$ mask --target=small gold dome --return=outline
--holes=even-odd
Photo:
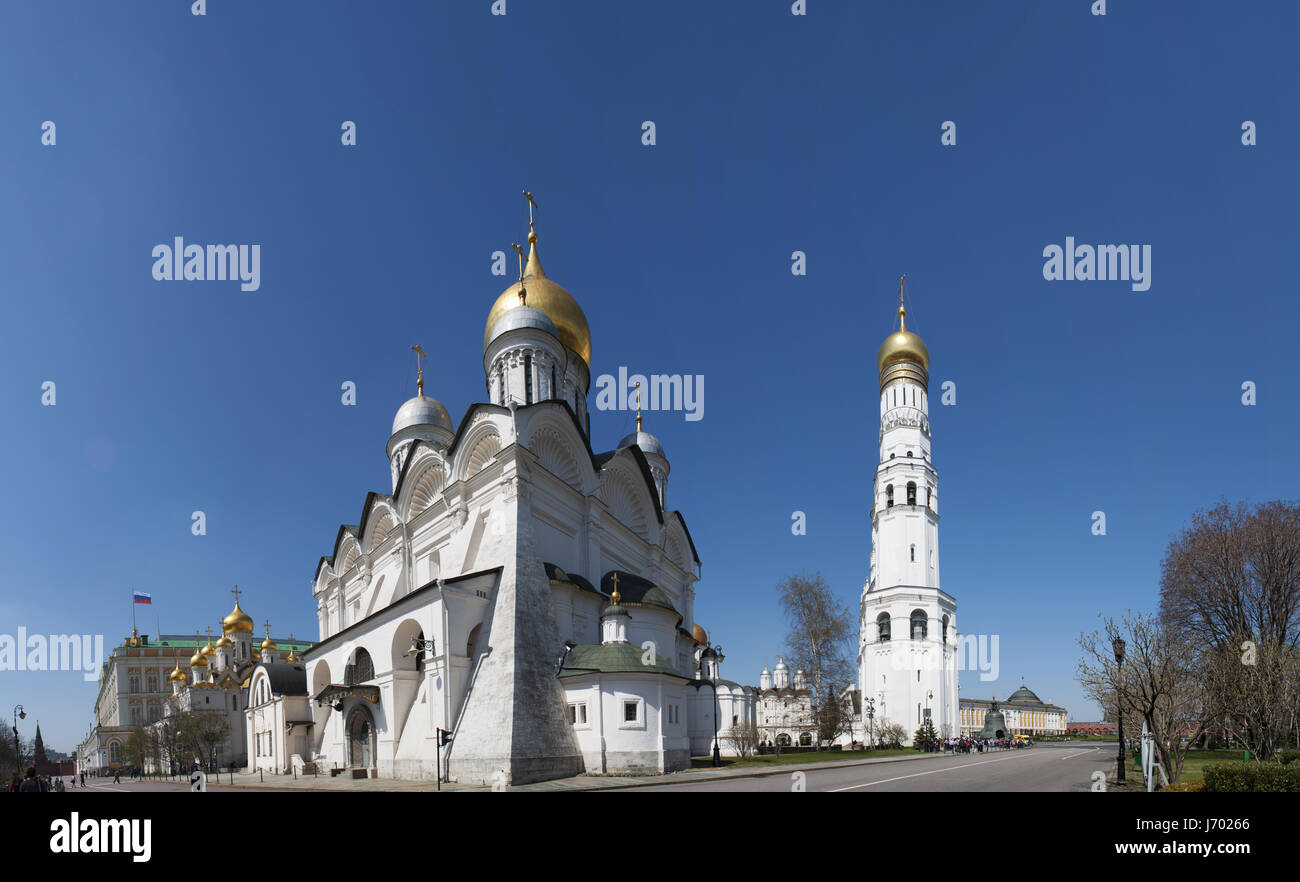
[[[905,307],[902,303],[900,291],[899,322],[899,330],[887,337],[880,347],[878,357],[878,372],[882,372],[890,365],[900,362],[908,361],[920,364],[925,371],[929,371],[929,359],[928,350],[921,338],[905,329]]]
[[[215,645],[217,649],[226,648],[233,648],[233,643],[227,636],[223,635]]]
[[[542,268],[538,254],[536,233],[530,231],[529,238],[531,248],[524,273],[525,305],[540,310],[556,327],[560,341],[583,358],[590,368],[592,352],[590,329],[584,313],[574,297],[564,288],[547,278]],[[491,331],[505,312],[520,305],[519,296],[520,283],[516,282],[506,289],[497,299],[489,312],[484,333],[484,350],[489,344]]]
[[[268,634],[264,639],[260,645],[260,649],[264,652],[269,651],[276,651],[278,648]]]
[[[179,668],[179,661],[176,666],[169,676],[169,680],[173,682],[183,682],[186,680],[186,676]]]
[[[237,600],[234,609],[222,621],[223,634],[240,633],[252,633],[254,629],[254,623],[250,616],[241,609]]]
[[[208,662],[203,652],[203,648],[198,648],[190,660],[190,667],[208,667]]]
[[[215,648],[211,642],[210,642],[201,649],[202,657],[209,658],[215,655]]]
[[[693,637],[697,643],[708,645],[708,639],[706,631],[697,622],[693,628]]]

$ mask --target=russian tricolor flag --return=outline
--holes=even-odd
[[[140,592],[133,592],[133,602],[136,604],[151,604],[151,594]]]

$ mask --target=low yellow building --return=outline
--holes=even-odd
[[[1032,736],[1063,735],[1066,731],[1068,713],[1066,709],[1043,701],[1034,693],[1023,685],[1008,698],[997,703],[1012,733]],[[959,716],[962,735],[974,735],[983,728],[986,715],[992,704],[992,700],[961,698]]]

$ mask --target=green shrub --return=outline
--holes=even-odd
[[[1279,754],[1280,761],[1284,766],[1300,760],[1300,750],[1292,749],[1284,750]]]
[[[1190,779],[1171,784],[1169,787],[1161,788],[1160,792],[1199,792],[1205,790],[1204,781],[1194,779]]]
[[[1258,763],[1234,764],[1210,764],[1203,768],[1204,792],[1285,792],[1300,793],[1300,764],[1293,763],[1288,765],[1268,763]]]

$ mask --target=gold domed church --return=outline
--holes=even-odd
[[[683,515],[666,507],[668,458],[657,438],[640,428],[611,447],[593,447],[587,401],[594,350],[591,331],[578,300],[543,271],[532,196],[528,194],[528,254],[517,244],[519,278],[497,296],[488,311],[482,343],[486,401],[471,405],[458,422],[425,390],[423,349],[416,350],[417,394],[398,407],[385,448],[391,479],[391,491],[366,494],[357,524],[339,526],[330,554],[318,562],[313,579],[320,640],[303,656],[311,699],[310,762],[335,774],[500,784],[523,783],[575,775],[657,773],[683,768],[735,722],[753,722],[738,704],[720,721],[711,687],[718,677],[717,661],[693,617],[699,560]]]
[[[229,735],[213,745],[209,756],[143,757],[147,771],[165,770],[169,761],[187,769],[192,762],[216,761],[222,768],[247,766],[249,757],[245,718],[250,685],[264,661],[280,661],[280,653],[287,650],[289,663],[300,663],[295,655],[310,644],[281,637],[279,648],[269,636],[256,647],[253,618],[239,605],[240,589],[236,585],[234,607],[220,622],[220,637],[214,641],[212,628],[207,629],[207,635],[141,634],[134,629],[102,667],[94,713],[95,725],[77,750],[80,769],[106,771],[124,767],[126,743],[138,728],[156,728],[175,720],[181,714],[208,714],[225,718]]]

